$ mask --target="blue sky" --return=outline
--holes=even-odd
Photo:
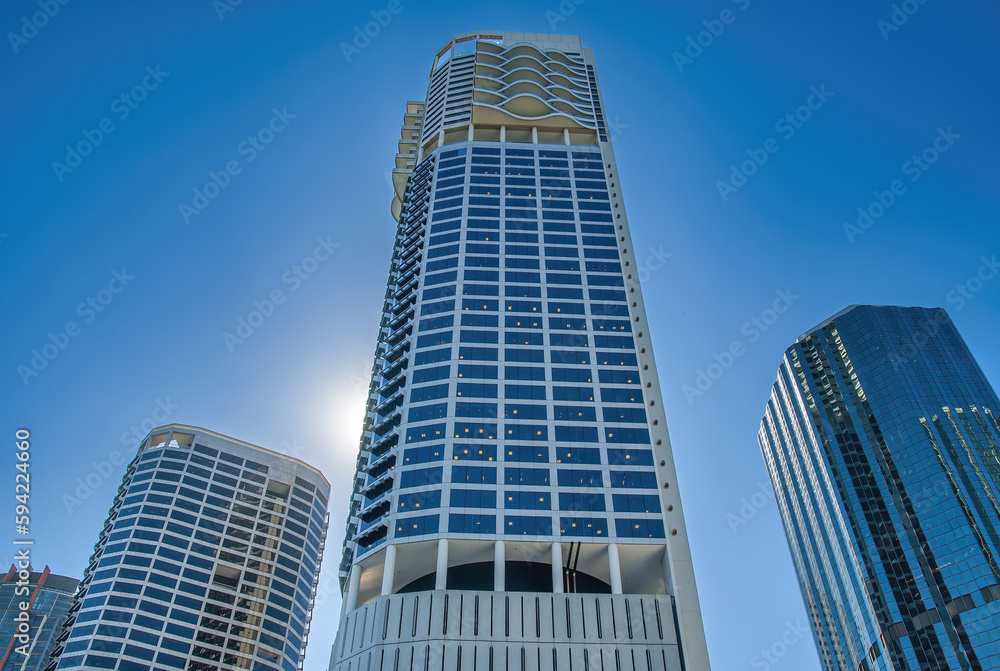
[[[67,3],[35,30],[25,26],[47,1],[12,0],[0,9],[3,98],[0,246],[0,293],[6,326],[0,333],[4,435],[26,426],[32,432],[32,519],[36,564],[80,576],[124,470],[116,461],[137,447],[131,429],[163,419],[193,424],[296,455],[321,468],[333,484],[330,542],[306,669],[325,669],[339,609],[335,572],[394,229],[388,180],[406,99],[422,99],[434,51],[453,34],[479,29],[579,34],[594,51],[612,132],[663,386],[713,665],[717,669],[820,669],[812,638],[798,635],[805,613],[772,497],[758,493],[766,478],[755,435],[782,353],[795,337],[853,302],[946,307],[989,378],[999,380],[1000,281],[991,279],[1000,249],[997,194],[998,9],[985,3],[926,1],[891,2],[765,3],[755,0],[670,3],[437,3],[402,0],[375,39],[348,57],[341,45],[390,3],[176,1],[171,3]],[[223,337],[276,289],[285,300],[242,343]],[[716,379],[697,380],[716,358],[731,363]],[[67,155],[83,141],[84,157]]]

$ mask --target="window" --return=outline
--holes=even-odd
[[[553,400],[576,401],[581,401],[594,402],[593,388],[589,387],[567,387],[553,386]]]
[[[484,379],[497,379],[498,375],[498,366],[467,364],[460,364],[458,367],[458,378]]]
[[[648,449],[628,448],[610,448],[607,450],[608,458],[608,463],[612,465],[625,465],[652,466],[654,462],[652,451]]]
[[[640,389],[627,389],[607,388],[601,387],[601,398],[602,402],[611,403],[643,403],[642,393]]]
[[[600,448],[570,447],[561,447],[556,449],[556,459],[557,463],[587,464],[597,465],[601,464]]]
[[[614,510],[620,512],[647,513],[660,513],[661,509],[658,495],[630,494],[612,494]]]
[[[441,424],[424,425],[408,427],[406,434],[406,443],[443,439],[446,427],[446,424],[440,423]]]
[[[521,328],[542,329],[542,320],[540,316],[507,315],[505,318],[505,328]]]
[[[462,316],[462,326],[469,326],[493,328],[498,327],[498,315],[464,314]],[[491,301],[496,307],[497,301]]]
[[[400,478],[400,488],[402,489],[442,483],[443,467],[433,467],[429,468],[419,469],[403,472]]]
[[[440,508],[441,496],[441,490],[433,490],[417,493],[401,494],[398,499],[398,511],[401,512],[421,509]]]
[[[497,407],[495,403],[473,403],[459,402],[456,405],[455,417],[462,417],[487,418],[497,418]]]
[[[483,490],[479,489],[475,490],[451,489],[450,506],[454,508],[496,508],[496,491],[491,489]]]
[[[465,533],[496,534],[496,519],[494,515],[468,514],[453,513],[449,515],[449,533]]]
[[[631,384],[635,385],[640,384],[639,374],[639,370],[625,370],[603,369],[599,371],[599,379],[601,383],[620,384]]]
[[[536,491],[522,491],[510,490],[505,493],[505,500],[504,507],[508,509],[551,510],[551,502],[548,492]]]
[[[525,385],[511,385],[509,384],[505,386],[505,393],[504,397],[508,399],[533,400],[546,400],[545,386]]]
[[[480,299],[476,300],[463,300],[462,305],[462,311],[497,311],[499,308],[499,302],[496,300],[491,300]]]
[[[495,461],[497,457],[497,449],[495,445],[482,445],[460,444],[456,443],[453,447],[453,460],[460,460],[485,461]]]
[[[588,368],[552,368],[552,380],[559,382],[592,382],[592,371]]]
[[[565,426],[556,426],[555,431],[556,441],[577,443],[586,442],[594,443],[599,442],[597,427]]]
[[[451,482],[456,483],[481,484],[496,484],[496,467],[488,466],[452,466]]]
[[[508,446],[506,450],[505,462],[524,462],[547,463],[549,459],[548,447],[524,446]]]
[[[505,404],[505,419],[512,419],[535,420],[547,420],[547,406],[541,405]]]
[[[443,445],[437,445],[433,446],[427,446],[415,448],[409,448],[403,451],[403,464],[406,465],[424,463],[443,460]]]
[[[453,338],[453,331],[439,331],[439,332],[418,337],[416,347],[419,349],[438,345],[451,343]]]
[[[600,518],[565,518],[560,518],[560,533],[564,536],[587,537],[599,536],[603,537],[607,537],[607,523],[606,519]]]
[[[410,402],[414,403],[448,397],[449,384],[438,385],[416,388],[411,391]]]
[[[648,489],[656,489],[657,485],[655,473],[648,471],[611,471],[611,488]]]
[[[610,428],[605,430],[605,436],[608,443],[650,444],[650,438],[648,430],[644,428]]]
[[[447,403],[409,408],[407,422],[418,422],[442,418],[447,416]]]
[[[645,410],[642,408],[623,408],[607,407],[603,409],[604,421],[611,423],[646,423],[646,418]]]
[[[659,520],[637,519],[615,519],[616,532],[619,537],[632,538],[665,538],[663,521]]]
[[[439,533],[439,519],[438,515],[430,515],[424,516],[404,518],[397,520],[394,536],[397,538]]]
[[[448,378],[450,375],[450,366],[445,366],[427,368],[416,370],[413,374],[412,383],[416,384]]]
[[[473,343],[494,344],[498,344],[498,333],[495,331],[480,331],[462,330],[460,333],[460,342],[465,343]],[[463,317],[487,317],[493,315],[463,315]]]
[[[545,381],[545,371],[544,367],[525,366],[505,366],[505,379],[510,380],[541,381]]]
[[[549,469],[543,468],[505,467],[504,472],[505,484],[512,485],[541,486],[548,486],[550,481]]]
[[[505,334],[505,344],[510,345],[534,346],[538,347],[543,345],[543,334],[530,332],[508,331]],[[497,333],[494,333],[494,339]]]
[[[565,511],[606,511],[606,506],[604,494],[591,494],[559,492],[559,509]]]
[[[456,422],[453,434],[453,438],[470,439],[496,439],[497,424],[488,423],[468,423]]]
[[[602,472],[597,470],[558,469],[557,474],[558,477],[557,482],[560,487],[603,487],[603,481]]]
[[[536,440],[543,441],[548,439],[547,426],[543,425],[519,425],[505,424],[505,437],[507,440],[530,441]]]
[[[498,393],[497,389],[498,385],[494,384],[472,383],[460,383],[457,384],[457,390],[456,395],[460,397],[487,398],[497,398]]]
[[[459,350],[459,360],[485,361],[497,361],[498,357],[498,350],[494,348],[461,347]]]
[[[506,534],[529,535],[552,535],[552,523],[551,518],[547,517],[525,516],[504,516],[504,531]]]
[[[505,348],[505,361],[512,362],[540,363],[544,363],[544,351],[536,349],[527,349]]]
[[[418,352],[415,357],[414,365],[418,366],[450,360],[451,356],[451,347],[441,349]]]

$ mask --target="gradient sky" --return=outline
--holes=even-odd
[[[1000,252],[997,118],[1000,8],[986,2],[907,1],[892,25],[893,2],[851,0],[833,5],[752,0],[669,3],[552,2],[440,3],[399,0],[398,14],[385,14],[388,2],[287,1],[69,2],[38,29],[25,28],[22,18],[40,12],[38,0],[10,0],[0,10],[2,81],[0,267],[3,434],[10,442],[20,426],[32,431],[32,531],[35,565],[80,578],[124,470],[138,443],[129,433],[158,419],[193,424],[300,457],[322,469],[333,485],[330,539],[305,669],[325,669],[341,603],[335,577],[394,230],[388,182],[406,99],[423,99],[434,52],[454,34],[478,29],[579,34],[594,51],[617,156],[661,375],[713,668],[819,670],[813,638],[797,633],[808,623],[773,499],[757,493],[767,480],[755,434],[783,352],[797,336],[852,303],[945,306],[989,378],[1000,381],[1000,281],[974,279]],[[276,288],[287,298],[243,343],[227,344],[223,336]],[[186,224],[179,207],[232,160],[239,173]],[[743,353],[697,397],[683,391],[735,342]],[[313,254],[319,238],[339,246],[296,286],[287,274]],[[392,18],[358,53],[343,53],[373,11]],[[68,172],[67,150],[103,125],[111,131]],[[866,229],[844,230],[886,190],[894,200]],[[254,154],[242,143],[270,124],[275,110],[286,115],[272,141]],[[735,191],[719,187],[744,160],[768,157]],[[812,86],[824,93],[797,127],[778,122],[810,101]],[[54,341],[64,344],[42,370],[32,368],[33,352]],[[788,308],[762,330],[754,326],[782,293]],[[936,163],[906,165],[941,139]],[[784,655],[766,661],[760,650],[773,648]],[[13,453],[8,466],[13,514]]]

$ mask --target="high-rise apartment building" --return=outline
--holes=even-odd
[[[87,568],[50,669],[117,669],[121,671],[252,669],[256,671],[292,671],[301,670],[326,535],[329,485],[320,472],[296,459],[196,427],[171,425],[152,430],[129,465]]]
[[[3,647],[3,656],[0,660],[0,671],[38,671],[43,668],[54,647],[55,640],[71,606],[79,580],[51,573],[48,565],[41,571],[33,571],[30,566],[20,570],[12,565],[0,584],[0,643]]]
[[[853,306],[802,336],[787,350],[762,421],[759,439],[824,667],[827,671],[996,671],[1000,663],[1000,402],[944,309]]]
[[[332,671],[363,669],[586,669],[707,671],[710,666],[637,264],[592,54],[577,37],[484,31],[455,36],[434,57],[425,102],[408,102],[393,176],[397,230],[341,566],[344,606],[330,665]]]

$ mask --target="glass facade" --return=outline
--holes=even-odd
[[[758,435],[824,667],[830,671],[869,670],[899,671],[1000,669],[1000,426],[998,398],[943,309],[854,306],[799,339],[786,353]]]
[[[0,671],[37,671],[44,668],[48,658],[54,650],[55,640],[71,606],[79,580],[52,574],[47,566],[42,572],[33,571],[29,566],[21,572],[13,564],[0,585],[0,639],[3,643],[4,656],[0,662]],[[19,625],[24,623],[21,604],[27,604],[27,632],[17,630]],[[26,641],[18,636],[28,636]]]
[[[407,218],[407,224],[424,230],[412,247],[423,260],[420,284],[400,294],[401,317],[389,324],[388,341],[409,330],[398,345],[399,359],[388,357],[380,376],[372,456],[361,493],[366,516],[355,535],[359,557],[396,537],[440,534],[530,535],[550,538],[592,536],[633,541],[665,538],[643,389],[607,179],[599,147],[532,146],[469,142],[449,147],[419,165],[413,179],[427,190],[428,214]],[[382,504],[398,491],[396,507]],[[396,511],[391,527],[380,523]],[[634,504],[646,491],[649,504]]]
[[[395,192],[392,211],[398,223],[340,569],[346,604],[331,669],[380,668],[371,655],[410,654],[383,643],[362,654],[345,638],[352,612],[382,597],[438,590],[487,594],[508,591],[662,596],[674,633],[673,650],[654,649],[666,669],[687,662],[708,669],[696,591],[635,258],[591,54],[577,37],[520,33],[473,33],[456,37],[434,57],[425,102],[408,102],[393,177]],[[399,669],[439,663],[415,656]],[[480,597],[458,595],[459,603],[480,603]]]
[[[118,669],[122,671],[250,669],[257,671],[301,670],[326,534],[329,485],[318,471],[294,459],[197,428],[176,425],[153,430],[129,466],[83,580],[51,669]]]

